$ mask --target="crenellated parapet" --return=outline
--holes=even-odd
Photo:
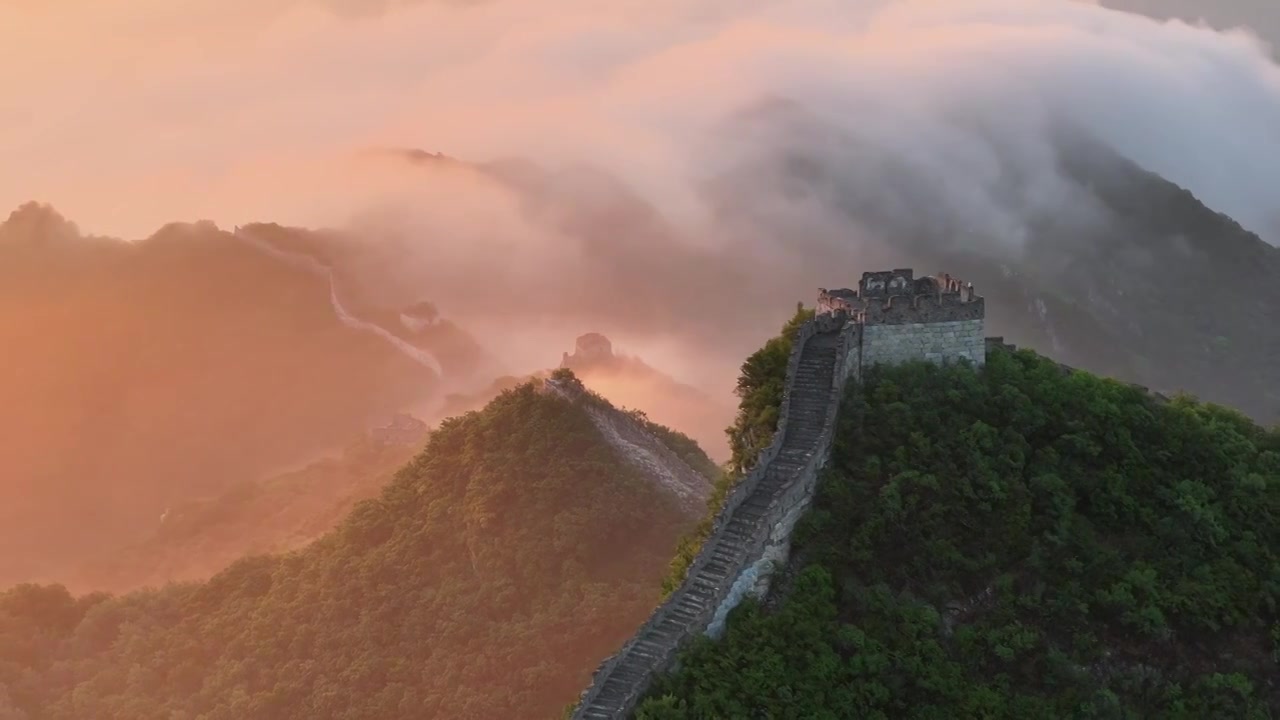
[[[819,288],[817,313],[848,317],[851,321],[866,325],[879,325],[950,322],[980,320],[985,316],[985,299],[974,291],[973,285],[945,273],[916,278],[912,269],[897,269],[889,271],[865,272],[856,290],[846,288],[830,290]]]

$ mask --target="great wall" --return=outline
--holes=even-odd
[[[820,472],[829,459],[841,399],[849,379],[858,380],[866,368],[918,359],[936,362],[965,361],[980,365],[985,361],[988,340],[984,334],[985,302],[971,286],[945,274],[915,278],[911,269],[864,273],[857,289],[819,290],[816,314],[795,332],[778,423],[771,446],[761,452],[752,470],[735,485],[714,521],[711,531],[682,583],[619,650],[599,666],[572,715],[575,720],[619,719],[628,717],[656,677],[672,668],[682,645],[699,634],[719,637],[729,612],[748,595],[764,596],[774,570],[787,560],[793,528],[812,500]]]

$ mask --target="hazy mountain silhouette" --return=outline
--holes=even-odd
[[[14,212],[0,228],[0,393],[4,406],[0,446],[0,585],[27,578],[57,576],[57,569],[106,544],[137,539],[155,527],[162,510],[183,500],[208,495],[335,447],[395,411],[429,402],[441,385],[438,375],[373,334],[349,327],[334,315],[327,279],[295,268],[208,224],[172,225],[139,242],[80,236],[75,227],[46,206],[27,205]],[[448,368],[475,362],[474,349],[461,331],[440,324],[414,341],[434,348]]]

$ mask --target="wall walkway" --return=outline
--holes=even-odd
[[[841,327],[821,318],[807,322],[796,331],[779,421],[772,445],[762,452],[754,469],[735,486],[713,525],[713,529],[681,584],[618,653],[601,663],[572,717],[581,720],[626,719],[657,676],[671,668],[682,645],[699,634],[719,635],[728,612],[748,594],[763,592],[776,562],[786,560],[791,530],[810,502],[819,472],[830,454],[841,395],[850,370],[857,367],[860,327],[852,322]]]

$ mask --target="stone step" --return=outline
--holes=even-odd
[[[697,578],[691,577],[687,579],[691,582],[686,585],[683,591],[683,596],[689,599],[688,605],[695,606],[699,609],[704,609],[715,600],[714,586],[708,583],[701,584],[695,587],[693,583],[697,582]]]
[[[703,566],[700,574],[709,579],[721,579],[727,576],[730,571],[728,564],[711,559]]]
[[[705,606],[708,603],[712,601],[715,597],[718,584],[706,578],[699,576],[691,577],[690,588],[690,592],[696,594],[699,603]]]
[[[804,398],[794,398],[788,408],[788,417],[794,416],[798,411],[818,411],[825,412],[828,407],[828,402],[824,400]]]
[[[788,417],[792,417],[798,412],[806,411],[811,412],[821,412],[824,416],[830,404],[825,400],[802,398],[795,398],[788,408]]]
[[[740,548],[726,548],[713,550],[712,549],[710,557],[729,566],[735,565],[739,563],[742,553]]]
[[[643,678],[645,673],[642,669],[620,666],[615,668],[613,675],[629,685]]]
[[[737,520],[742,520],[736,526],[737,532],[731,537],[723,533],[716,535],[713,540],[714,544],[704,550],[710,554],[722,554],[728,552],[737,556],[751,544],[752,537],[750,528],[754,528],[756,519],[742,514],[741,507],[734,513],[734,517],[730,521],[731,525]]]
[[[617,707],[621,699],[627,695],[630,688],[630,684],[615,676],[611,676],[605,683],[603,689],[602,696],[607,696],[610,700],[600,703],[606,707]]]
[[[804,459],[794,458],[777,458],[772,465],[776,464],[777,470],[787,472],[786,477],[791,477],[807,463]]]
[[[727,550],[735,552],[740,551],[744,546],[744,542],[740,540],[727,538],[722,535],[716,535],[708,540],[704,550],[708,552],[721,552]]]
[[[675,607],[681,608],[693,612],[699,612],[706,604],[701,598],[688,594],[682,594],[675,604]]]
[[[692,622],[697,615],[697,613],[681,608],[673,608],[668,611],[675,617],[686,625]]]
[[[663,646],[655,641],[647,638],[636,643],[634,647],[635,651],[642,656],[655,657],[664,650]]]

